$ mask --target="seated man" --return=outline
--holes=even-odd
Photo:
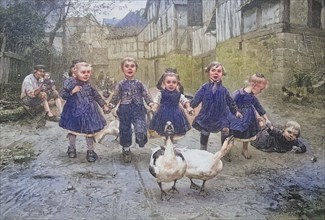
[[[269,124],[263,129],[258,133],[255,140],[251,142],[251,145],[260,150],[267,152],[273,152],[284,153],[290,151],[297,153],[302,153],[306,152],[306,142],[300,137],[301,127],[297,122],[293,121],[288,121],[286,124],[284,129],[279,129]]]
[[[47,100],[47,95],[46,93],[42,91],[43,87],[43,84],[38,81],[44,77],[45,67],[44,65],[36,65],[33,72],[25,77],[22,84],[21,95],[21,99],[24,104],[30,107],[34,107],[39,105],[43,105],[45,111],[47,116],[46,116],[48,120],[57,122],[59,119],[55,116],[53,114],[50,109],[49,104]]]

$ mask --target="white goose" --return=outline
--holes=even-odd
[[[204,186],[206,181],[215,177],[221,172],[223,167],[223,163],[221,160],[223,156],[227,154],[233,145],[233,136],[229,136],[224,142],[220,150],[214,154],[204,150],[194,149],[182,148],[178,148],[184,157],[187,163],[187,168],[185,174],[185,176],[189,178],[191,182],[190,188],[195,189],[200,189],[199,194],[204,191]],[[198,179],[203,180],[201,187],[194,183],[192,179]]]
[[[112,121],[103,129],[97,133],[96,132],[95,139],[97,143],[100,143],[106,135],[111,135],[116,136],[115,142],[116,141],[117,141],[119,137],[119,126],[120,122],[118,117],[115,112],[112,112],[112,115],[115,117],[113,121]]]
[[[183,177],[185,173],[187,165],[182,154],[174,150],[173,138],[174,130],[172,123],[168,121],[165,127],[166,141],[164,147],[160,147],[153,149],[152,155],[151,155],[149,167],[149,171],[155,178],[159,186],[161,191],[161,195],[160,199],[162,200],[167,194],[162,187],[162,182],[170,182],[174,181],[173,185],[169,191],[173,192],[178,191],[175,186],[177,181]]]

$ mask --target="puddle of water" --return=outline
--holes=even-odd
[[[264,196],[271,198],[272,202],[270,204],[269,210],[279,213],[275,219],[291,219],[295,216],[299,219],[325,219],[325,187],[324,176],[314,174],[321,172],[320,167],[318,167],[311,169],[310,164],[305,166],[299,167],[299,170],[278,170],[276,177],[272,180],[268,190],[263,192]],[[286,218],[287,215],[292,217],[290,218]],[[312,170],[315,172],[309,172]]]

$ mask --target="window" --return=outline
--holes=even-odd
[[[203,21],[202,14],[202,0],[188,0],[188,15],[187,13],[188,21],[188,26],[202,26]]]
[[[308,0],[308,26],[311,27],[317,28],[321,28],[321,10],[323,6],[321,1],[325,1],[323,0]]]

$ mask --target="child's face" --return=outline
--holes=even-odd
[[[165,89],[170,90],[168,91],[173,91],[177,88],[178,84],[178,81],[176,76],[171,76],[167,75],[165,78],[164,83]]]
[[[220,81],[222,79],[223,73],[223,69],[221,65],[217,65],[215,66],[214,66],[210,69],[209,74],[210,81],[211,80],[215,82]]]
[[[91,75],[92,71],[90,66],[79,66],[79,68],[77,68],[75,72],[75,76],[76,76],[78,80],[85,82],[89,80]]]
[[[262,83],[256,83],[252,85],[252,91],[254,95],[258,95],[259,94],[266,88],[266,84]]]
[[[293,141],[297,139],[299,134],[299,132],[295,129],[293,127],[289,127],[285,129],[283,133],[283,135],[287,141]]]
[[[48,79],[46,80],[50,79],[50,74],[46,73],[45,72],[44,79]]]
[[[132,79],[134,76],[136,72],[136,64],[132,61],[127,61],[123,64],[122,69],[122,70],[126,79]]]

